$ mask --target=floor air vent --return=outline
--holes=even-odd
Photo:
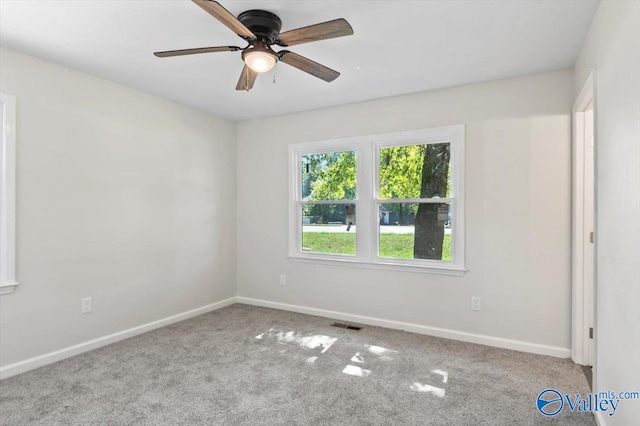
[[[339,328],[341,328],[358,331],[361,330],[362,327],[355,326],[342,323],[334,322],[336,323],[331,324],[331,326]]]

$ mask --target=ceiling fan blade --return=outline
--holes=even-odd
[[[154,55],[161,58],[186,55],[206,53],[222,52],[229,51],[237,51],[242,49],[236,46],[219,46],[217,47],[211,47],[197,48],[177,50],[168,51],[154,52]]]
[[[285,50],[278,53],[280,61],[299,69],[323,80],[327,82],[330,82],[336,79],[340,74],[340,73],[327,67],[322,65],[302,56],[292,52]]]
[[[212,0],[191,0],[211,15],[217,19],[239,36],[245,39],[255,39],[256,37],[252,32],[233,15],[221,5],[217,2]]]
[[[354,34],[352,27],[344,18],[338,19],[305,27],[292,30],[279,34],[278,39],[278,44],[284,46],[289,46],[350,35]]]
[[[254,71],[246,65],[245,65],[243,69],[240,77],[236,86],[236,90],[242,90],[249,91],[253,86],[257,77],[258,73]]]

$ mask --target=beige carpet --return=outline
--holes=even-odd
[[[564,393],[586,395],[589,391],[582,369],[570,361],[368,326],[359,331],[331,327],[329,319],[243,305],[234,305],[32,371],[0,382],[0,424],[5,425],[242,425],[534,425],[538,424],[595,425],[593,415],[572,413],[566,408],[555,418],[545,418],[536,410],[536,397],[545,388],[554,388]]]

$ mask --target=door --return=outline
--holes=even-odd
[[[572,190],[573,194],[572,235],[572,344],[571,351],[572,359],[578,364],[592,366],[597,356],[595,342],[597,338],[595,308],[597,287],[596,276],[596,256],[597,235],[595,227],[597,190],[595,186],[596,178],[597,141],[595,127],[597,111],[592,74],[575,102],[573,110],[573,181]]]
[[[595,248],[595,153],[594,120],[593,101],[591,101],[584,112],[584,200],[583,259],[584,276],[585,328],[584,333],[588,334],[588,340],[586,346],[586,351],[583,365],[593,366],[595,349],[593,332],[594,328],[595,300]]]

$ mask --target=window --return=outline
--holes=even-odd
[[[312,153],[302,155],[301,160],[302,173],[301,178],[302,201],[300,205],[302,217],[302,252],[317,253],[347,255],[354,256],[356,251],[355,210],[356,181],[355,158],[355,151],[349,150],[338,152]]]
[[[7,294],[13,292],[18,283],[15,280],[15,97],[8,95],[0,94],[0,215],[0,294]]]
[[[290,259],[298,261],[327,262],[396,269],[433,270],[437,272],[461,275],[464,270],[464,125],[339,140],[296,144],[290,146]]]

